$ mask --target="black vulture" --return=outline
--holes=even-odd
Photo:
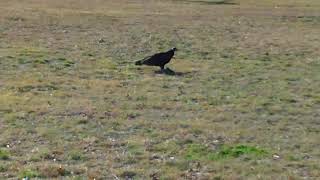
[[[149,56],[141,60],[135,62],[135,65],[142,65],[155,66],[159,66],[163,72],[165,64],[169,63],[172,58],[174,55],[174,53],[177,49],[175,47],[169,50],[170,51],[158,53],[151,56]]]

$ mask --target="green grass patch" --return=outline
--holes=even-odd
[[[268,154],[267,151],[256,147],[243,145],[236,145],[238,146],[230,147],[223,147],[216,155],[211,158],[214,159],[218,159],[233,158],[237,158],[243,155],[251,155],[254,157],[261,157],[267,154]]]
[[[38,85],[36,86],[32,85],[28,85],[21,87],[18,88],[18,92],[22,93],[29,92],[33,90],[38,91],[51,91],[58,90],[58,87],[54,86],[56,85],[49,84],[46,84],[42,85]]]
[[[2,172],[6,172],[8,170],[8,166],[1,164],[0,165],[0,174]]]
[[[83,153],[79,151],[71,151],[69,154],[69,159],[77,161],[80,161],[85,159],[85,157]]]
[[[142,146],[138,144],[129,144],[128,147],[128,149],[127,149],[130,154],[133,155],[143,155],[144,151],[143,146]]]
[[[30,161],[37,162],[43,160],[48,160],[52,159],[51,151],[47,148],[40,148],[38,152],[32,155],[29,159]]]
[[[9,151],[2,149],[0,149],[0,160],[8,160],[10,156],[10,155]]]
[[[206,146],[199,144],[190,144],[189,146],[188,144],[187,152],[185,158],[188,160],[199,160],[206,159],[209,155],[213,155],[214,153],[215,152],[210,152],[210,151]]]
[[[252,146],[243,145],[229,146],[223,146],[220,150],[216,151],[217,152],[211,150],[207,147],[203,145],[199,144],[190,144],[187,149],[187,151],[185,157],[188,160],[218,160],[232,158],[237,158],[243,155],[245,155],[253,157],[263,157],[263,156],[268,154],[269,153],[265,150]]]
[[[58,70],[70,67],[76,64],[72,61],[64,57],[53,57],[51,53],[45,50],[34,50],[24,49],[22,50],[18,48],[16,48],[13,50],[19,52],[13,55],[15,56],[7,56],[6,58],[12,59],[16,61],[15,65],[22,65],[26,67],[28,66],[31,67],[39,67],[39,65],[45,65],[53,69]],[[10,61],[11,64],[14,64],[13,61]],[[10,58],[10,57],[14,57],[15,58]]]
[[[19,177],[20,179],[28,177],[26,178],[29,178],[40,177],[40,173],[34,170],[30,169],[26,169],[24,170],[19,173]]]

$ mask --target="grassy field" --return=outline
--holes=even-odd
[[[320,0],[238,0],[233,1],[161,0],[120,0],[116,1],[108,0],[0,0],[0,179],[20,179],[24,177],[44,179],[200,179],[320,179]],[[169,67],[175,71],[175,75],[160,74],[156,67],[136,67],[133,62],[151,54],[169,49],[175,45],[179,50]]]

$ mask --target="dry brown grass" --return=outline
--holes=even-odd
[[[128,178],[145,179],[296,179],[304,178],[315,179],[320,176],[319,132],[320,82],[319,70],[320,54],[320,5],[318,1],[268,0],[263,1],[243,0],[234,0],[232,4],[217,4],[203,1],[161,0],[138,1],[84,0],[24,0],[0,1],[0,177],[7,178],[25,177],[77,179],[124,179]],[[168,65],[177,73],[172,76],[157,73],[154,67],[134,67],[133,62],[149,54],[167,49],[176,46],[179,50],[174,61]],[[241,151],[233,152],[236,147],[242,147]],[[259,152],[268,152],[260,156]]]

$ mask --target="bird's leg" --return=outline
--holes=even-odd
[[[161,70],[162,73],[164,70],[164,66],[160,66]]]

